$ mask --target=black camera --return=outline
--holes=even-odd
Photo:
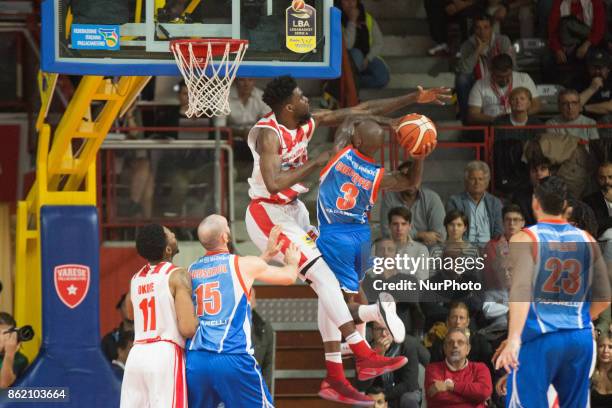
[[[33,326],[27,325],[19,328],[15,327],[12,328],[5,331],[4,333],[9,333],[16,332],[17,334],[17,338],[18,342],[26,342],[31,340],[34,336],[34,331],[32,327]]]

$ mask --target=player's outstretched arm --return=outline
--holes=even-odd
[[[277,267],[266,264],[261,258],[252,256],[242,257],[239,258],[239,267],[245,281],[245,285],[249,291],[255,279],[266,283],[284,285],[290,285],[296,281],[298,272],[298,264],[300,257],[300,252],[292,242],[285,252],[285,266],[281,267]]]
[[[314,111],[312,115],[318,125],[334,126],[340,124],[343,120],[349,116],[362,115],[385,115],[393,112],[403,107],[416,103],[426,104],[431,103],[442,105],[451,98],[450,91],[448,88],[434,88],[426,90],[419,86],[417,91],[409,94],[397,97],[367,101],[353,107],[335,110],[320,110]]]
[[[512,369],[518,367],[518,353],[520,348],[522,332],[528,315],[533,289],[531,284],[533,277],[535,262],[533,254],[533,249],[536,244],[528,234],[522,231],[512,236],[510,243],[510,256],[512,272],[512,281],[509,299],[509,321],[508,338],[495,363],[495,369],[504,368],[508,373]]]
[[[280,145],[277,135],[272,131],[268,129],[260,129],[257,138],[256,150],[260,157],[260,167],[263,179],[267,189],[271,194],[275,194],[296,184],[302,181],[314,171],[324,166],[330,159],[330,152],[326,152],[313,160],[309,160],[303,165],[295,169],[282,171],[281,166],[281,158],[279,154]]]
[[[192,287],[190,275],[185,268],[176,268],[171,274],[169,281],[170,290],[173,294],[178,324],[178,328],[181,335],[186,338],[191,338],[195,334],[198,324],[198,320],[195,314],[195,310],[192,300]]]

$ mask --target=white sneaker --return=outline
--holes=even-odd
[[[440,52],[447,52],[448,50],[448,45],[445,43],[441,43],[443,44],[438,44],[435,46],[429,49],[428,52],[429,55],[433,56]]]
[[[393,337],[396,343],[401,343],[404,341],[406,333],[404,324],[398,316],[396,312],[396,304],[392,295],[385,292],[381,292],[377,301],[377,303],[379,310],[380,319],[378,323],[384,326]]]

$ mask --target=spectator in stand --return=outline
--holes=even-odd
[[[470,343],[468,335],[461,328],[450,329],[444,340],[444,348],[445,360],[429,364],[426,369],[425,378],[425,390],[427,397],[427,408],[464,407],[471,407],[484,408],[486,400],[492,395],[492,384],[491,375],[486,365],[482,363],[470,361],[467,357],[470,351]]]
[[[124,373],[125,367],[126,362],[130,351],[133,345],[134,339],[134,332],[130,330],[128,331],[124,331],[119,333],[119,338],[117,344],[117,358],[112,361],[112,368],[115,374],[120,381],[122,381]]]
[[[402,257],[406,256],[417,259],[420,258],[426,260],[429,255],[429,252],[426,246],[420,243],[413,241],[410,235],[412,215],[409,209],[402,207],[398,207],[391,209],[388,215],[388,220],[392,238],[396,245],[396,253]],[[429,279],[429,273],[426,262],[417,270],[402,270],[399,272],[413,275],[418,281]]]
[[[597,179],[600,190],[584,198],[584,202],[592,208],[598,224],[598,231],[597,236],[601,236],[608,228],[612,228],[612,162],[605,162],[599,166]]]
[[[500,25],[509,17],[517,17],[520,25],[520,38],[530,38],[534,37],[534,14],[533,10],[534,0],[512,0],[508,1],[504,0],[487,0],[487,14],[493,17],[494,23],[493,28],[495,33],[500,33]]]
[[[455,302],[450,305],[448,315],[446,319],[446,325],[448,332],[454,329],[464,330],[469,340],[470,349],[467,356],[470,361],[475,361],[489,365],[491,364],[490,360],[493,354],[492,347],[484,337],[476,331],[476,325],[471,322],[470,316],[470,312],[467,305],[462,302]],[[444,343],[444,339],[436,338],[429,349],[431,356],[431,362],[438,362],[443,361],[445,356]]]
[[[529,171],[526,164],[523,160],[523,153],[526,142],[535,139],[540,130],[534,129],[495,129],[494,147],[495,183],[496,190],[507,194],[527,184],[529,177]],[[521,86],[512,90],[510,97],[511,114],[499,116],[493,121],[493,126],[510,126],[517,127],[539,125],[543,123],[536,117],[528,115],[532,102],[532,96],[530,90]]]
[[[497,116],[511,113],[510,102],[510,94],[514,88],[523,87],[528,88],[532,95],[532,102],[528,114],[533,115],[539,112],[541,105],[535,84],[528,74],[514,71],[512,57],[507,54],[500,54],[493,58],[491,65],[491,70],[490,74],[476,81],[469,95],[467,120],[469,124],[479,125],[483,124],[488,125],[492,123]]]
[[[522,213],[525,219],[525,226],[530,226],[536,224],[537,221],[533,213],[532,204],[532,200],[534,187],[538,184],[540,180],[551,175],[551,161],[543,156],[537,160],[529,162],[529,184],[524,188],[517,190],[514,194],[511,201],[519,206]]]
[[[486,14],[480,14],[474,17],[473,35],[468,38],[461,46],[459,59],[457,63],[455,82],[455,87],[457,94],[459,108],[462,120],[466,123],[468,108],[468,98],[475,82],[480,79],[487,76],[490,72],[493,58],[501,54],[507,54],[513,56],[514,52],[512,44],[509,38],[504,35],[494,34],[492,26],[492,18]]]
[[[464,174],[465,186],[465,192],[451,196],[448,201],[446,207],[447,213],[453,210],[458,210],[467,216],[468,222],[468,228],[464,235],[464,240],[474,243],[486,244],[493,237],[503,233],[502,217],[501,214],[502,204],[500,200],[486,191],[490,182],[490,171],[488,165],[482,161],[475,160],[470,162],[466,165]]]
[[[274,354],[274,330],[272,326],[268,321],[264,320],[256,310],[256,297],[255,290],[252,286],[250,294],[250,301],[252,312],[252,330],[251,335],[254,348],[254,357],[261,367],[261,371],[268,388],[272,390]]]
[[[380,387],[389,406],[393,408],[416,408],[420,407],[422,396],[418,381],[419,363],[425,366],[429,365],[429,353],[416,338],[408,334],[402,344],[396,344],[388,330],[374,321],[372,328],[372,348],[380,355],[389,357],[404,356],[408,358],[408,363],[399,369],[368,381],[359,383],[357,389],[362,390],[367,390],[374,386]]]
[[[591,151],[584,146],[589,142],[600,138],[596,127],[588,128],[552,128],[539,139],[543,154],[554,164],[559,166],[556,175],[564,179],[567,184],[570,195],[575,198],[581,198],[584,192],[591,192],[591,180],[595,170],[593,165],[596,161]],[[552,118],[545,124],[554,126],[567,125],[595,126],[596,122],[580,113],[580,97],[577,91],[572,89],[565,89],[560,92],[558,96],[560,115]]]
[[[479,256],[479,250],[469,242],[464,241],[466,231],[469,229],[469,222],[467,216],[462,212],[458,210],[449,210],[444,219],[444,223],[447,233],[447,239],[444,244],[441,244],[433,247],[430,254],[432,258],[438,258],[448,251],[454,252],[458,252],[465,257],[475,258]]]
[[[357,68],[360,87],[367,88],[384,88],[388,83],[390,79],[389,69],[380,56],[384,41],[383,36],[377,23],[371,15],[366,12],[361,0],[341,0],[336,2],[337,7],[342,11],[342,24],[344,28],[344,36],[346,45]]]
[[[227,119],[227,125],[232,129],[233,135],[233,147],[235,160],[242,161],[251,161],[252,157],[247,144],[247,136],[250,129],[261,117],[270,112],[270,107],[262,101],[263,91],[255,86],[255,80],[252,78],[241,78],[236,79],[230,90],[229,99],[230,113]],[[250,166],[245,166],[249,170]],[[239,168],[244,166],[238,166]]]
[[[418,292],[414,291],[404,291],[399,289],[397,290],[384,290],[391,294],[396,299],[397,303],[396,307],[398,315],[405,325],[406,333],[414,335],[422,328],[424,317],[422,312],[419,307],[418,298]],[[373,273],[368,273],[362,282],[361,287],[369,303],[373,303],[377,302],[379,298],[380,290],[375,288],[375,282],[380,281],[391,284],[398,284],[408,280],[418,284],[414,277],[403,274],[399,274],[393,263],[390,265],[383,263],[381,272],[374,269]],[[376,258],[383,259],[394,259],[396,256],[396,246],[393,240],[389,238],[380,238],[374,242],[374,254]]]
[[[120,311],[121,319],[122,319],[118,327],[108,333],[102,338],[101,347],[104,354],[110,363],[118,357],[117,349],[117,345],[121,337],[121,333],[127,331],[134,331],[134,325],[133,316],[131,315],[132,311],[127,306],[125,301],[127,293],[124,293],[120,298],[115,308]]]
[[[374,402],[374,408],[388,408],[389,406],[385,396],[384,391],[381,387],[373,386],[365,391],[366,395],[370,397]]]
[[[592,209],[585,203],[575,199],[571,198],[568,199],[566,208],[564,212],[564,216],[570,224],[589,233],[593,237],[597,237],[598,225],[595,215]]]
[[[580,94],[580,101],[584,108],[585,113],[589,116],[599,121],[611,122],[609,115],[612,111],[612,77],[610,77],[610,59],[607,51],[594,50],[589,53],[587,60],[587,68],[586,75],[584,75],[575,82],[575,88]]]
[[[0,389],[9,388],[23,373],[28,365],[28,360],[23,354],[19,352],[20,344],[17,339],[17,332],[5,333],[10,329],[16,327],[16,323],[13,317],[9,314],[4,312],[0,312]]]
[[[515,204],[509,204],[502,209],[502,213],[504,229],[504,233],[492,239],[487,244],[485,248],[485,267],[483,273],[484,276],[483,281],[487,289],[496,290],[500,289],[507,290],[506,283],[510,273],[508,269],[509,265],[509,258],[510,238],[525,226],[525,219],[519,206]]]
[[[398,192],[386,192],[383,197],[381,208],[381,225],[382,235],[386,237],[390,235],[388,213],[392,208],[403,207],[410,210],[412,215],[412,219],[410,231],[410,236],[412,239],[423,243],[429,247],[446,239],[446,232],[443,221],[445,214],[444,206],[440,197],[436,192],[420,185],[416,188]],[[403,166],[410,164],[402,164],[399,169],[400,171],[404,170]]]
[[[548,22],[548,32],[549,46],[553,53],[558,64],[566,64],[575,58],[581,60],[585,57],[590,49],[600,46],[605,35],[606,19],[605,9],[602,0],[555,0],[552,7]]]
[[[591,408],[609,408],[612,404],[612,332],[607,333],[602,333],[597,340],[597,355],[596,366],[591,381]]]
[[[424,2],[431,35],[436,45],[427,52],[432,55],[449,51],[448,42],[448,22],[458,22],[461,30],[462,39],[467,38],[469,21],[473,16],[482,12],[483,8],[483,0],[428,0]]]

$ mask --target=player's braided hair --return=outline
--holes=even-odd
[[[298,85],[294,78],[290,76],[280,76],[269,82],[264,90],[263,96],[263,100],[275,113],[279,112],[291,96]]]
[[[167,240],[166,235],[162,226],[158,224],[148,224],[140,229],[136,238],[136,248],[139,255],[151,262],[161,260],[163,257],[164,251],[167,245]]]

